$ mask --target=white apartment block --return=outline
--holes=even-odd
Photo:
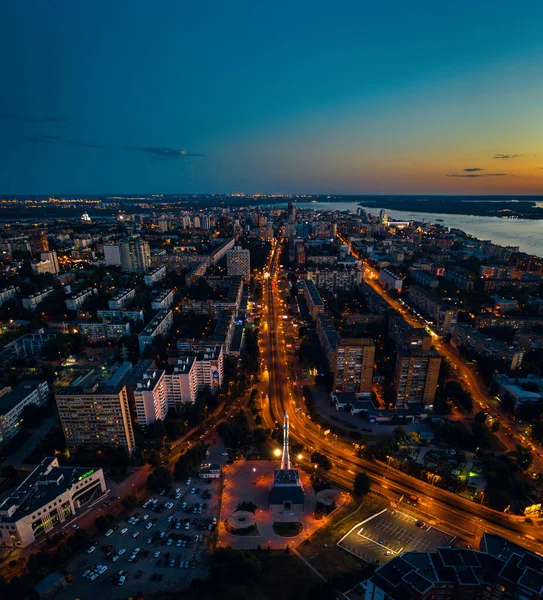
[[[80,334],[87,338],[88,341],[94,343],[111,340],[117,340],[124,336],[129,336],[131,332],[129,323],[127,322],[112,323],[90,322],[80,323],[79,330]]]
[[[144,281],[145,285],[151,287],[155,284],[161,281],[166,275],[166,267],[163,265],[156,268],[145,274]]]
[[[112,298],[108,300],[108,307],[111,309],[118,309],[125,308],[131,301],[135,297],[136,293],[135,289],[122,289],[118,289]]]
[[[196,362],[196,369],[198,381],[198,389],[200,390],[207,386],[211,387],[211,391],[215,393],[222,384],[223,378],[223,369],[224,355],[222,346],[218,345],[216,346],[208,346],[198,354]]]
[[[140,352],[143,353],[146,347],[152,344],[153,338],[159,335],[166,335],[173,324],[173,314],[171,310],[167,309],[160,310],[146,326],[138,336]]]
[[[97,312],[97,317],[104,320],[109,321],[143,321],[144,317],[143,310],[139,309],[140,310],[112,309],[98,309]]]
[[[163,290],[153,298],[151,306],[153,310],[167,309],[171,307],[174,301],[174,297],[175,295],[173,290]]]
[[[25,548],[38,540],[43,539],[54,529],[62,526],[85,506],[99,499],[106,491],[106,485],[102,469],[84,467],[60,466],[57,458],[51,457],[44,459],[32,472],[0,505],[0,546]]]
[[[0,306],[5,302],[12,299],[17,298],[20,294],[20,288],[13,286],[11,286],[3,290],[0,291]]]
[[[121,266],[122,270],[128,272],[144,273],[151,267],[151,256],[149,243],[139,238],[132,238],[121,243],[120,248]]]
[[[379,275],[379,282],[387,291],[394,290],[401,292],[403,285],[403,278],[393,273],[387,269],[381,269]]]
[[[97,289],[89,287],[76,293],[65,301],[67,309],[72,310],[76,310],[80,308],[87,299],[93,295],[97,294]]]
[[[42,406],[48,401],[49,389],[47,381],[34,381],[28,380],[21,383],[14,389],[8,386],[0,390],[0,445],[12,438],[17,434],[22,423],[21,418],[22,413],[25,407],[31,404]]]
[[[49,252],[42,252],[40,256],[41,260],[37,262],[31,264],[32,269],[34,273],[39,274],[50,273],[54,275],[58,275],[59,271],[59,264],[56,251],[51,251]]]
[[[142,426],[146,426],[154,422],[158,419],[164,420],[168,411],[168,403],[165,378],[165,372],[162,370],[153,370],[145,373],[142,378],[138,383],[134,391],[134,397],[138,424]]]
[[[27,310],[35,311],[38,305],[50,295],[54,292],[53,287],[49,287],[47,288],[32,294],[30,296],[23,298],[22,303],[24,308]]]
[[[196,357],[192,356],[185,356],[178,359],[173,369],[173,373],[167,373],[165,377],[168,405],[170,407],[174,407],[180,404],[189,403],[194,403],[197,397],[199,388],[198,371],[196,363]]]
[[[227,262],[227,276],[236,276],[241,277],[247,283],[250,279],[250,251],[237,246],[236,246],[226,252]]]
[[[104,244],[103,248],[105,263],[108,266],[121,266],[121,261],[120,244]]]

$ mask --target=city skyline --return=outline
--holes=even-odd
[[[461,3],[449,8],[423,2],[411,7],[397,1],[383,8],[352,2],[332,9],[323,3],[294,7],[278,3],[271,7],[242,2],[226,6],[218,1],[204,7],[168,1],[157,11],[147,11],[145,2],[86,5],[28,3],[23,10],[15,5],[4,7],[1,32],[7,62],[3,78],[8,93],[0,102],[0,194],[75,193],[195,193],[218,192],[275,193],[536,194],[543,189],[543,158],[539,112],[543,55],[539,29],[543,7],[532,1],[515,8],[504,2]]]

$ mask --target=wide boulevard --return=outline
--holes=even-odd
[[[321,427],[308,417],[298,388],[289,382],[287,366],[287,356],[281,323],[283,314],[284,298],[287,290],[281,277],[280,254],[283,245],[281,241],[275,241],[263,287],[263,323],[261,341],[261,351],[266,363],[269,386],[268,396],[263,403],[263,416],[268,426],[272,427],[281,422],[285,411],[289,412],[291,437],[302,444],[306,450],[299,466],[308,469],[314,468],[308,457],[315,449],[329,457],[334,466],[326,476],[343,489],[351,490],[355,474],[364,470],[372,480],[374,490],[394,503],[415,494],[420,500],[418,504],[409,506],[409,510],[428,521],[438,524],[462,538],[473,547],[477,547],[482,532],[496,533],[538,552],[543,552],[543,540],[537,530],[519,517],[503,514],[407,475],[382,463],[376,463],[359,457],[353,443],[339,438],[330,438],[324,434]]]

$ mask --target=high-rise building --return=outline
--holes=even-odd
[[[227,276],[237,276],[242,277],[245,282],[248,282],[250,278],[250,252],[248,249],[244,249],[238,246],[235,246],[226,252],[227,261]]]
[[[316,331],[323,351],[327,358],[330,369],[334,376],[333,391],[350,392],[361,394],[370,394],[373,380],[373,372],[375,356],[375,346],[372,338],[342,338],[338,333],[329,314],[325,312],[318,314]]]
[[[109,266],[121,266],[121,257],[120,244],[104,244],[103,248],[104,254],[105,264]]]
[[[168,411],[168,406],[165,375],[164,370],[152,370],[143,374],[143,378],[138,382],[134,392],[134,397],[138,424],[145,427],[159,419],[164,420]]]
[[[294,204],[291,200],[288,204],[288,220],[291,222],[295,222],[296,218],[296,209]]]
[[[92,371],[73,385],[58,388],[55,397],[60,418],[68,449],[72,451],[78,448],[97,448],[101,446],[111,446],[124,448],[131,454],[135,444],[131,420],[126,386],[122,382],[123,378],[131,369],[131,363],[124,363],[116,373],[109,380],[105,380],[100,368]]]
[[[140,238],[130,238],[120,244],[120,249],[121,267],[123,271],[129,272],[144,273],[151,267],[151,256],[149,244]]]

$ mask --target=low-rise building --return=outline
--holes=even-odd
[[[464,323],[457,323],[452,330],[452,340],[455,345],[459,347],[464,347],[478,354],[499,359],[508,365],[509,370],[513,370],[520,366],[522,362],[524,354],[524,350],[518,347],[508,345],[473,328]]]
[[[136,292],[135,289],[126,289],[122,288],[118,289],[112,298],[108,300],[108,305],[109,309],[121,309],[126,307],[132,300],[135,296]]]
[[[4,303],[12,299],[18,298],[20,294],[20,288],[13,286],[11,286],[3,290],[0,290],[0,307]]]
[[[144,320],[144,314],[142,309],[97,309],[97,317],[106,321],[114,322],[121,321],[133,321],[135,322]]]
[[[76,311],[83,305],[86,300],[97,294],[97,289],[90,287],[82,290],[78,292],[70,297],[65,301],[67,309]]]
[[[29,295],[28,297],[23,298],[22,302],[23,306],[26,310],[35,311],[39,304],[54,292],[53,287],[49,287]]]
[[[431,319],[435,330],[439,333],[445,334],[449,333],[456,322],[458,318],[458,309],[451,305],[441,301],[442,300],[418,286],[413,285],[408,288],[407,296],[409,303],[422,312],[425,317]]]
[[[87,340],[93,343],[112,340],[118,340],[124,336],[129,336],[131,332],[130,327],[130,323],[126,322],[113,323],[97,322],[82,322],[79,326],[79,333],[88,339]]]
[[[166,267],[163,265],[155,268],[150,271],[144,275],[144,281],[145,285],[151,287],[155,284],[161,281],[166,275]]]
[[[22,423],[22,414],[25,407],[31,404],[38,406],[43,406],[47,401],[49,394],[49,387],[47,381],[35,381],[30,380],[21,382],[14,390],[9,386],[0,390],[0,445],[10,440],[17,434]]]
[[[301,289],[312,319],[316,320],[319,313],[324,311],[324,303],[313,281],[306,279],[301,279]]]
[[[51,457],[43,460],[32,472],[0,505],[0,542],[1,546],[25,548],[38,540],[43,539],[57,527],[61,526],[85,506],[99,499],[106,491],[106,485],[102,469],[83,467],[61,467],[57,458]]]
[[[155,315],[138,336],[140,352],[143,353],[146,347],[151,345],[155,336],[159,335],[166,335],[170,329],[173,323],[173,314],[171,310],[167,309],[162,309]]]
[[[162,290],[153,298],[151,306],[153,310],[167,309],[171,307],[174,301],[175,294],[173,290]]]

